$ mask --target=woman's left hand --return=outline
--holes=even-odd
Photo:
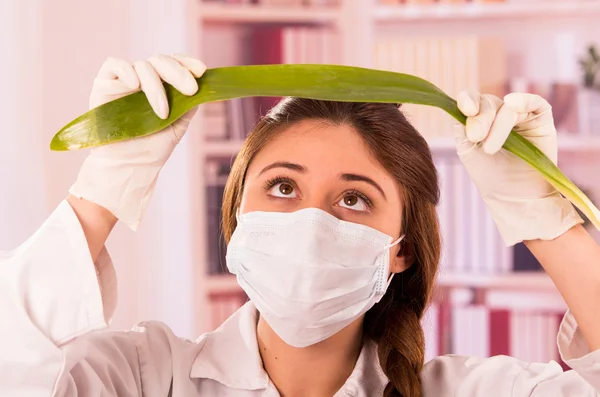
[[[559,192],[543,178],[539,172],[515,155],[501,148],[513,129],[538,147],[555,163],[557,162],[557,138],[550,104],[540,96],[522,93],[511,93],[502,100],[492,95],[484,95],[474,92],[463,91],[458,96],[458,107],[467,117],[466,127],[460,126],[455,133],[457,153],[487,205],[496,224],[506,244],[510,246],[525,240],[551,240],[561,235],[575,225],[583,222],[569,201],[561,196]]]

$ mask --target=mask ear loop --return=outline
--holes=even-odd
[[[405,235],[402,235],[396,240],[392,243],[384,247],[385,250],[389,250],[392,247],[400,243],[405,237]],[[390,285],[395,274],[395,273],[392,272],[388,278],[386,287],[386,291],[389,287],[389,285]]]
[[[400,243],[405,237],[405,235],[402,235],[396,240],[390,244],[384,247],[384,249],[388,249]]]

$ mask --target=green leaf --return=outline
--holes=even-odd
[[[457,107],[456,101],[429,82],[415,76],[392,72],[346,66],[324,65],[254,65],[210,69],[198,80],[199,90],[194,96],[185,96],[169,85],[165,84],[170,107],[169,119],[163,120],[156,116],[142,92],[138,92],[100,106],[80,116],[61,129],[53,138],[50,145],[52,150],[67,150],[97,146],[152,134],[168,126],[195,106],[207,102],[254,96],[292,96],[325,100],[367,102],[411,103],[437,107],[447,112],[462,124],[466,124],[466,118]],[[600,212],[582,192],[536,147],[517,133],[511,132],[503,148],[518,156],[538,170],[550,183],[584,213],[596,227],[600,230]]]

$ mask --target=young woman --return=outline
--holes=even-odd
[[[454,397],[597,396],[600,390],[600,249],[583,229],[574,208],[524,162],[500,149],[513,126],[556,161],[556,134],[550,107],[541,97],[513,93],[503,100],[487,95],[461,93],[458,106],[469,117],[466,129],[457,129],[456,140],[458,154],[481,193],[507,245],[524,241],[543,265],[570,307],[557,338],[562,358],[574,369],[564,373],[557,363],[533,364],[502,356],[483,359],[452,356],[439,357],[424,365],[424,341],[420,320],[430,298],[440,255],[440,235],[435,212],[440,192],[431,154],[426,142],[393,104],[343,103],[286,98],[256,125],[237,157],[225,190],[223,224],[228,246],[227,265],[251,300],[215,331],[193,342],[177,338],[164,323],[146,322],[125,333],[106,330],[115,306],[115,275],[104,243],[118,218],[135,229],[140,222],[160,170],[186,129],[191,113],[163,131],[148,137],[92,149],[67,199],[25,244],[0,256],[0,311],[4,319],[0,328],[0,396],[142,396],[146,397],[239,396],[353,396]],[[202,62],[183,56],[160,56],[134,64],[110,58],[100,70],[91,94],[92,107],[142,88],[159,117],[169,115],[161,78],[189,96],[198,90],[196,80],[206,70]]]

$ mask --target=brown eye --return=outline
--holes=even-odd
[[[293,187],[289,184],[285,183],[281,183],[279,186],[279,189],[278,189],[281,194],[286,195],[286,196],[291,194],[292,192],[293,194]]]
[[[350,210],[361,212],[369,212],[370,208],[368,198],[361,197],[361,195],[348,192],[338,203],[339,206]]]
[[[358,202],[358,197],[356,196],[350,195],[345,197],[344,198],[344,204],[348,206],[353,206],[357,204]]]
[[[290,183],[284,182],[280,182],[273,185],[269,190],[269,195],[276,197],[283,198],[296,198],[297,195],[294,186]]]

